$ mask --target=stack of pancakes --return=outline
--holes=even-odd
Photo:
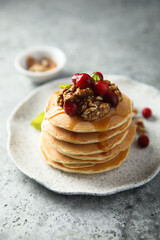
[[[132,121],[132,105],[131,101],[127,96],[123,94],[123,99],[116,108],[112,108],[110,112],[104,117],[94,121],[83,121],[80,117],[67,115],[63,109],[56,105],[58,92],[56,92],[49,99],[46,107],[45,118],[42,124],[41,143],[41,148],[44,158],[47,163],[55,168],[68,172],[83,173],[87,174],[96,173],[107,171],[117,167],[125,160],[129,152],[131,144],[135,135],[135,127]]]

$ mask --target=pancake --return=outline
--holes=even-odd
[[[64,167],[71,168],[85,168],[94,166],[96,164],[63,164]]]
[[[51,141],[52,144],[54,148],[65,155],[65,154],[76,155],[83,155],[94,154],[108,151],[114,147],[118,144],[123,141],[128,132],[128,129],[123,132],[105,141],[97,143],[85,144],[76,144],[70,143],[56,139],[46,132],[44,132],[42,133],[48,135],[49,141]]]
[[[109,161],[104,163],[96,164],[94,166],[82,168],[71,168],[67,167],[60,163],[54,161],[48,158],[42,150],[42,152],[45,160],[47,164],[48,164],[53,167],[66,172],[90,174],[103,172],[108,171],[120,166],[122,163],[126,158],[129,152],[129,148],[124,151],[119,153],[116,157]]]
[[[64,158],[64,155],[56,150],[52,145],[51,143],[47,141],[47,138],[45,134],[41,134],[41,148],[43,152],[44,150],[45,155],[52,160],[56,162],[58,162],[64,164],[80,164],[78,165],[87,164],[91,164],[100,163],[105,161],[109,161],[110,160],[118,154],[119,153],[115,153],[115,154],[105,158],[106,159],[101,160],[97,160],[96,157],[94,159],[90,160],[85,160],[77,159],[77,156],[75,156],[75,158],[69,156],[65,156]]]
[[[123,151],[130,147],[134,139],[136,132],[136,128],[133,122],[132,122],[128,129],[129,131],[128,133],[122,142],[107,152],[103,152],[99,154],[83,155],[68,155],[69,157],[79,159],[89,161],[87,160],[92,160],[96,159],[98,161],[106,161],[107,159],[111,159],[117,154],[121,151]]]
[[[47,120],[44,120],[42,124],[42,129],[46,131],[55,138],[59,140],[60,140],[76,144],[83,144],[94,143],[104,141],[122,132],[127,129],[131,122],[131,119],[129,119],[123,124],[121,126],[109,131],[105,132],[97,133],[99,132],[83,133],[79,133],[66,130],[55,126]]]
[[[46,120],[50,120],[53,125],[61,128],[75,132],[102,132],[117,128],[118,127],[125,123],[125,122],[131,118],[132,110],[132,105],[131,101],[126,95],[122,94],[123,98],[123,99],[118,105],[116,108],[111,108],[111,111],[104,117],[97,120],[91,121],[86,121],[82,120],[79,116],[72,116],[72,117],[66,114],[63,108],[58,107],[56,102],[57,100],[57,96],[59,92],[55,92],[49,99],[46,107],[45,118]]]

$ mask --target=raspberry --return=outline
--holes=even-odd
[[[103,95],[106,94],[106,93],[109,88],[108,84],[106,82],[102,81],[96,81],[98,82],[94,82],[94,87],[93,88],[95,92],[99,95]]]
[[[150,108],[144,108],[142,111],[142,113],[145,118],[149,118],[152,114],[152,112]]]
[[[67,114],[71,116],[73,116],[77,114],[78,110],[78,104],[76,102],[72,102],[68,101],[69,102],[65,102],[64,105],[64,109]]]
[[[85,73],[81,73],[83,74],[79,74],[77,77],[76,82],[77,86],[83,89],[86,88],[91,87],[92,83],[92,79],[91,76]]]
[[[111,106],[111,107],[115,107],[114,108],[118,105],[119,101],[118,96],[113,92],[109,90],[108,90],[106,94],[105,93],[104,98],[105,102],[109,103]]]
[[[140,147],[144,148],[148,146],[149,144],[149,140],[148,136],[144,135],[140,135],[138,139],[138,143]]]

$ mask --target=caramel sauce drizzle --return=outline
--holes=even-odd
[[[61,114],[64,114],[65,113],[64,109],[63,109],[59,107],[56,107],[52,108],[51,114],[50,112],[50,108],[48,111],[45,116],[45,119],[48,120],[52,119],[52,118]]]
[[[106,143],[106,141],[102,142],[97,143],[98,148],[104,152],[110,151],[109,150],[109,149]]]

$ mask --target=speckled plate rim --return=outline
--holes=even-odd
[[[20,171],[31,179],[35,181],[51,191],[55,192],[56,193],[68,195],[85,195],[102,196],[106,196],[120,192],[127,190],[133,189],[141,186],[149,182],[159,173],[160,169],[160,163],[159,161],[159,166],[145,179],[136,183],[132,184],[127,184],[127,183],[122,186],[118,187],[107,192],[95,192],[89,191],[91,192],[75,191],[76,192],[68,191],[62,191],[51,188],[45,184],[45,183],[34,176],[31,176],[25,169],[21,167],[17,164],[16,159],[13,155],[12,151],[11,142],[12,133],[11,128],[11,122],[12,122],[15,115],[21,107],[33,97],[36,93],[40,92],[43,88],[47,88],[57,81],[61,80],[65,81],[70,78],[66,78],[54,80],[54,82],[50,82],[38,87],[34,90],[22,101],[21,101],[13,111],[10,116],[7,122],[8,141],[7,146],[8,153],[12,161],[15,165]],[[159,94],[160,94],[159,90],[158,90],[151,86],[144,83],[140,83],[126,76],[120,75],[111,75],[105,74],[104,76],[108,76],[108,80],[110,77],[116,78],[118,77],[133,82],[142,86],[147,86],[152,89]],[[96,175],[92,175],[95,176],[96,178]]]

